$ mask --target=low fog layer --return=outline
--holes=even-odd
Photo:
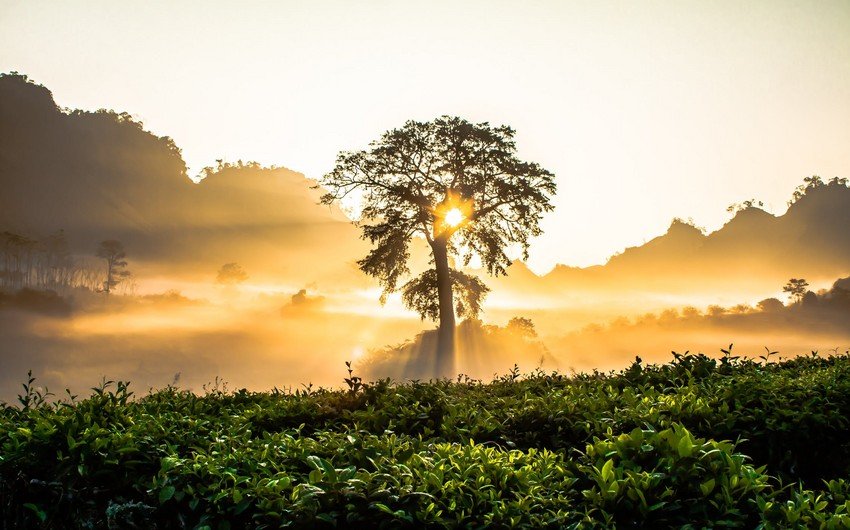
[[[192,182],[175,142],[152,135],[126,113],[59,110],[49,90],[16,75],[0,76],[0,386],[0,399],[12,401],[29,368],[54,392],[69,387],[78,393],[106,378],[131,380],[138,391],[173,383],[196,390],[219,376],[236,387],[261,388],[341,384],[348,359],[364,377],[427,378],[434,325],[405,310],[396,297],[380,306],[378,285],[355,266],[369,248],[341,210],[316,204],[320,193],[302,174],[249,162],[219,163]],[[754,200],[734,207],[729,223],[709,235],[687,222],[675,219],[666,234],[614,256],[604,265],[586,268],[559,266],[545,276],[534,275],[521,261],[510,267],[508,276],[495,279],[473,269],[492,288],[480,321],[463,322],[458,328],[458,371],[484,380],[519,365],[521,371],[622,368],[637,355],[649,361],[667,361],[671,350],[715,353],[732,342],[740,353],[760,354],[766,346],[787,356],[847,346],[850,341],[849,308],[836,278],[850,276],[850,189],[843,179],[809,179],[792,195],[789,210],[780,216],[764,212]],[[105,277],[105,260],[96,255],[102,240],[119,241],[126,255],[125,275],[110,294],[100,293]],[[787,306],[777,300],[757,305],[758,301],[778,295],[789,278],[805,278],[815,287],[828,288]]]
[[[262,295],[223,291],[210,300],[189,299],[175,292],[149,296],[125,296],[77,293],[65,310],[56,300],[36,300],[37,296],[0,298],[0,334],[3,338],[0,378],[0,399],[11,401],[29,369],[54,393],[67,387],[81,393],[104,377],[131,381],[137,392],[173,383],[201,392],[202,386],[218,377],[227,381],[231,388],[299,388],[302,383],[328,386],[341,384],[346,360],[356,360],[368,350],[389,341],[400,342],[422,328],[417,318],[379,318],[353,313],[339,313],[320,298],[304,292],[287,295]]]
[[[268,389],[272,388],[297,389],[304,385],[339,386],[346,374],[344,361],[352,361],[356,374],[368,380],[390,377],[397,380],[429,378],[436,335],[415,318],[402,314],[377,316],[343,309],[357,304],[302,290],[289,294],[246,293],[237,287],[217,284],[209,299],[191,299],[173,291],[154,295],[105,295],[79,289],[65,296],[30,290],[0,295],[0,331],[4,371],[0,372],[0,400],[12,401],[29,368],[53,393],[68,388],[79,394],[105,377],[132,381],[137,392],[172,384],[199,391],[219,377],[233,388]],[[502,326],[475,321],[462,321],[457,330],[459,356],[457,371],[473,378],[486,380],[509,372],[516,364],[521,372],[558,370],[562,372],[619,369],[639,355],[646,362],[667,362],[672,350],[715,354],[733,342],[735,353],[755,357],[765,354],[765,347],[780,352],[771,359],[819,351],[823,354],[850,349],[850,277],[818,293],[808,292],[789,303],[771,297],[751,306],[670,309],[585,327],[570,333],[540,335],[532,318],[515,317]]]
[[[649,362],[668,362],[671,358],[671,351],[716,354],[733,342],[736,354],[757,358],[769,351],[777,353],[771,358],[790,357],[815,351],[823,353],[842,353],[850,350],[850,278],[844,278],[817,293],[809,291],[786,303],[774,298],[765,299],[753,306],[742,304],[730,307],[710,306],[701,310],[694,307],[688,307],[647,314],[632,318],[618,318],[606,324],[595,324],[559,337],[551,337],[547,344],[555,351],[569,360],[570,368],[585,371],[596,368],[604,370],[621,368],[625,360],[639,356]]]

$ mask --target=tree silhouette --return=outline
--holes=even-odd
[[[453,268],[457,259],[467,266],[476,255],[490,275],[504,275],[511,261],[505,250],[511,246],[519,248],[526,260],[530,237],[541,234],[539,223],[542,213],[553,209],[550,200],[556,190],[554,175],[537,164],[519,160],[515,155],[514,130],[506,126],[494,127],[485,122],[474,124],[457,117],[444,116],[429,122],[408,121],[400,128],[387,131],[366,150],[339,153],[333,170],[319,182],[327,191],[321,198],[321,203],[328,204],[350,198],[357,200],[362,208],[357,224],[374,247],[358,264],[361,270],[378,279],[383,289],[382,302],[389,293],[401,290],[403,302],[422,316],[439,321],[435,375],[442,377],[453,376],[455,311],[461,316],[475,316],[488,289],[479,279]],[[400,286],[399,282],[409,275],[410,243],[415,236],[424,239],[430,247],[432,267]]]
[[[123,280],[132,274],[125,269],[127,265],[126,256],[122,242],[115,240],[105,240],[100,243],[96,255],[97,257],[105,259],[107,263],[107,278],[103,283],[103,291],[109,294],[112,288],[119,284]]]
[[[802,300],[806,293],[809,285],[805,279],[798,279],[792,278],[783,288],[783,292],[789,293],[789,298],[798,302]]]
[[[237,262],[231,262],[229,263],[225,263],[219,270],[217,274],[216,281],[217,283],[225,285],[235,285],[243,282],[248,279],[248,275],[244,269]]]

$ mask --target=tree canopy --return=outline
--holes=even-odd
[[[373,248],[358,264],[362,271],[377,278],[383,290],[382,298],[400,289],[404,303],[423,317],[439,318],[441,331],[453,332],[455,311],[462,315],[475,316],[488,289],[480,280],[457,269],[457,262],[467,266],[475,255],[490,275],[505,274],[512,260],[507,251],[515,247],[527,259],[530,239],[542,233],[539,224],[543,213],[552,210],[550,199],[556,191],[554,175],[537,164],[517,159],[513,128],[506,126],[492,126],[488,123],[473,123],[457,117],[444,116],[429,122],[408,121],[400,128],[387,131],[367,149],[340,153],[333,170],[319,182],[327,191],[321,198],[322,203],[329,204],[351,197],[360,204],[361,210],[357,224]],[[409,262],[411,241],[417,237],[424,239],[431,246],[433,267],[401,284],[411,273]],[[438,355],[448,349],[453,356],[453,346],[447,335],[438,344]]]

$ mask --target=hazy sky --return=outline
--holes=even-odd
[[[663,233],[673,216],[692,217],[697,224],[716,230],[728,217],[725,206],[754,197],[763,200],[774,213],[782,213],[794,187],[807,175],[850,177],[850,1],[676,2],[379,2],[321,1],[299,2],[53,2],[0,0],[0,71],[18,70],[51,89],[60,106],[88,109],[107,108],[131,112],[156,134],[174,137],[193,173],[220,158],[283,165],[317,178],[330,168],[339,149],[361,148],[384,131],[411,119],[428,120],[444,113],[514,126],[521,155],[556,173],[560,187],[555,210],[544,222],[545,235],[532,247],[531,266],[542,272],[557,262],[578,265],[602,262],[612,253]]]

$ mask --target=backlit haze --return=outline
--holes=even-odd
[[[546,219],[544,236],[534,245],[529,265],[542,274],[558,263],[590,265],[663,232],[672,217],[693,218],[696,224],[715,230],[725,221],[727,205],[758,196],[775,214],[784,211],[788,193],[805,176],[850,174],[850,4],[844,1],[690,2],[146,2],[142,3],[3,1],[0,5],[0,71],[18,70],[53,90],[59,106],[86,109],[111,108],[137,115],[154,134],[171,136],[182,150],[192,175],[219,159],[279,164],[316,179],[331,168],[338,150],[362,148],[381,132],[411,119],[427,120],[445,114],[515,127],[521,156],[554,171],[561,183],[555,211]]]
[[[0,281],[0,398],[11,400],[29,368],[54,390],[92,386],[102,377],[130,379],[143,388],[177,382],[195,390],[219,375],[238,389],[339,384],[349,359],[367,376],[413,377],[420,352],[432,347],[434,322],[422,321],[394,296],[381,306],[379,285],[355,266],[369,249],[342,209],[318,205],[317,180],[332,169],[338,152],[365,148],[382,133],[411,119],[426,121],[446,115],[515,128],[518,156],[554,172],[559,190],[525,261],[497,280],[472,267],[491,289],[480,322],[459,325],[459,367],[477,378],[505,372],[516,362],[523,369],[604,370],[622,367],[638,354],[648,361],[666,361],[671,350],[716,353],[731,342],[743,353],[761,354],[767,346],[785,355],[850,348],[850,187],[838,178],[850,177],[850,7],[847,1],[780,2],[158,2],[56,2],[0,0],[0,72],[25,74],[0,79],[0,228],[44,243],[62,228],[78,270],[90,271],[89,287],[96,285],[103,266],[94,253],[100,240],[119,239],[134,277],[108,298],[79,286],[59,291],[56,299],[33,298]],[[793,303],[781,289],[790,278],[806,278],[811,293]],[[444,213],[446,225],[463,225],[470,214],[461,207]],[[413,268],[427,266],[427,248],[413,248]],[[81,113],[73,110],[127,112],[128,118]]]

